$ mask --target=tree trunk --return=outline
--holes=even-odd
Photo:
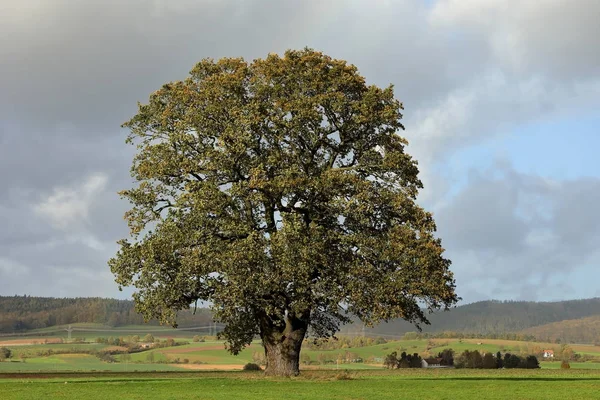
[[[280,327],[276,326],[265,319],[261,325],[261,336],[265,352],[267,366],[266,364],[265,375],[272,376],[297,376],[299,373],[299,362],[301,346],[309,324],[308,317],[301,318],[291,315],[285,316],[285,324]]]

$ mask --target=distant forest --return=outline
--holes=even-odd
[[[459,306],[447,312],[441,312],[429,315],[431,325],[422,325],[423,332],[435,333],[448,332],[475,334],[490,336],[511,333],[519,333],[533,336],[539,340],[585,343],[593,343],[600,342],[600,297],[592,299],[552,302],[485,301]],[[33,329],[46,328],[77,323],[96,323],[114,327],[129,325],[139,325],[144,323],[142,316],[134,311],[134,301],[97,298],[47,298],[26,296],[0,297],[0,333],[23,332]],[[414,325],[402,320],[394,320],[364,331],[368,336],[384,336],[399,337],[408,332],[418,331]],[[178,315],[178,323],[180,327],[206,326],[213,320],[209,309],[198,309],[195,314],[190,310],[181,311]],[[362,323],[357,323],[343,327],[340,335],[362,333]],[[150,325],[158,325],[158,321],[149,321]]]
[[[133,301],[99,298],[52,298],[23,296],[5,297],[0,295],[0,333],[23,332],[30,330],[79,323],[95,323],[115,327],[144,324],[143,317],[135,311]],[[206,326],[213,320],[210,311],[206,309],[198,309],[194,315],[193,309],[179,312],[177,320],[180,327]],[[148,321],[152,325],[159,325],[158,321]]]
[[[590,343],[600,345],[600,315],[595,316],[578,319],[566,320],[529,328],[523,331],[524,334],[530,335],[543,340],[552,342]]]
[[[428,315],[431,325],[422,325],[423,332],[444,332],[448,331],[487,335],[524,332],[532,335],[541,340],[548,338],[559,338],[570,342],[579,341],[581,337],[575,335],[575,330],[567,331],[557,336],[550,335],[548,330],[538,331],[530,328],[567,320],[574,320],[594,316],[600,317],[600,298],[552,302],[496,301],[482,301],[457,307],[449,311],[436,313]],[[371,329],[367,329],[366,333],[384,335],[397,335],[416,330],[415,326],[403,320],[394,320],[387,323],[383,323]],[[589,324],[581,324],[581,329],[587,329],[586,338],[598,337],[600,333],[597,329],[598,325]],[[344,328],[347,333],[357,332],[363,325],[355,324]],[[591,343],[595,340],[588,340],[584,343]]]

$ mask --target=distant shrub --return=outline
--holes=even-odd
[[[531,369],[535,369],[540,368],[539,362],[536,356],[534,355],[529,355],[522,362],[522,364],[521,368]]]
[[[387,340],[385,338],[381,337],[377,337],[374,342],[377,345],[383,344],[387,343]]]
[[[116,362],[116,360],[110,353],[106,352],[98,352],[96,355],[101,361],[105,362],[112,363]]]
[[[564,360],[561,363],[561,364],[560,368],[563,369],[570,369],[570,365],[568,361]]]
[[[248,363],[243,366],[243,370],[246,371],[260,371],[262,370],[260,366],[258,364],[252,363]]]
[[[12,356],[12,351],[8,348],[4,347],[0,347],[0,361],[11,358]]]

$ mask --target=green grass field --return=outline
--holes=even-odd
[[[600,371],[522,370],[475,371],[471,370],[396,370],[392,371],[360,371],[348,373],[340,373],[333,371],[316,371],[304,372],[299,378],[285,379],[266,379],[259,373],[216,373],[120,374],[89,376],[61,374],[44,376],[24,375],[7,375],[0,379],[0,391],[2,400],[25,399],[140,399],[246,399],[250,400],[287,399],[379,399],[454,399],[512,399],[597,399],[600,393]]]
[[[0,399],[104,399],[112,397],[122,399],[325,399],[466,399],[600,399],[600,362],[571,362],[571,370],[560,370],[560,362],[541,362],[541,370],[385,370],[380,363],[332,363],[315,365],[320,355],[326,354],[329,360],[335,360],[338,354],[352,353],[364,359],[381,359],[393,351],[424,354],[435,354],[448,347],[459,353],[466,349],[487,352],[505,351],[517,353],[534,348],[559,348],[554,344],[496,340],[437,339],[433,340],[402,340],[364,347],[324,350],[304,348],[302,353],[310,357],[311,365],[301,365],[302,373],[300,377],[289,379],[267,379],[260,373],[248,373],[239,371],[242,365],[252,361],[253,353],[262,351],[262,346],[257,341],[236,356],[229,354],[220,341],[193,342],[186,345],[152,349],[130,354],[129,360],[115,354],[116,362],[105,362],[90,354],[73,354],[77,352],[106,350],[109,345],[93,343],[76,344],[72,343],[24,344],[9,346],[15,355],[10,362],[0,362]],[[578,353],[600,356],[600,346],[572,345]],[[232,369],[238,372],[189,371],[183,368]],[[49,349],[67,354],[38,355]],[[182,339],[192,341],[190,334]],[[119,337],[118,331],[109,336]],[[87,339],[107,335],[98,334]]]
[[[0,362],[0,373],[36,371],[34,372],[80,371],[180,371],[184,368],[240,370],[242,365],[253,361],[253,353],[262,353],[263,349],[259,342],[254,343],[236,356],[229,354],[221,341],[211,340],[204,342],[192,342],[192,335],[188,332],[188,337],[177,338],[191,343],[173,347],[157,348],[130,354],[128,360],[120,355],[115,355],[116,362],[112,363],[103,361],[91,354],[74,354],[79,353],[100,351],[116,347],[92,342],[80,343],[52,343],[42,344],[33,338],[27,339],[37,344],[1,344],[6,338],[0,339],[0,346],[8,346],[13,352],[12,362]],[[305,345],[303,349],[303,361],[308,356],[310,362],[301,368],[308,369],[347,369],[351,370],[382,369],[382,360],[391,352],[419,353],[423,356],[434,355],[446,348],[453,348],[457,354],[465,350],[478,350],[482,352],[513,352],[517,354],[532,354],[531,349],[552,348],[558,351],[560,346],[556,344],[484,339],[433,339],[431,340],[401,340],[370,346],[330,350],[312,349]],[[600,346],[584,345],[571,345],[577,353],[591,355],[600,358]],[[365,360],[370,360],[370,363],[336,363],[337,357],[350,353]],[[571,362],[571,369],[600,369],[600,362]],[[119,330],[107,334],[103,330],[88,339],[93,341],[96,337],[119,336]],[[542,369],[559,369],[560,362],[541,362]],[[56,354],[48,355],[48,350],[72,354]],[[316,362],[325,357],[329,361],[325,364]],[[127,327],[127,332],[141,327]]]
[[[101,361],[95,356],[84,354],[62,354],[46,357],[39,357],[27,359],[26,362],[0,362],[0,378],[2,373],[23,372],[62,372],[79,371],[83,372],[110,371],[124,372],[129,371],[172,371],[181,369],[169,364],[162,364],[156,363],[152,364],[124,363],[109,363]]]

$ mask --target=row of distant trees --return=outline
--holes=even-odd
[[[511,369],[515,368],[532,369],[540,368],[538,358],[534,355],[530,355],[523,357],[509,353],[505,353],[504,356],[498,351],[495,356],[491,353],[485,353],[482,355],[478,350],[472,351],[466,350],[455,359],[454,364],[455,368],[489,369],[498,369],[502,368]]]
[[[399,368],[422,368],[422,357],[418,353],[408,354],[406,352],[402,352],[398,358],[397,352],[394,351],[386,356],[384,360],[384,366],[390,369]],[[443,351],[437,354],[437,356],[440,360],[440,365],[445,366],[453,366],[454,362],[454,351],[451,349],[444,349]]]
[[[491,353],[481,353],[477,350],[474,351],[466,350],[455,358],[453,349],[445,349],[436,356],[441,366],[453,366],[457,368],[486,369],[496,369],[505,368],[510,369],[515,368],[534,369],[540,367],[536,355],[530,355],[523,357],[509,353],[505,353],[504,356],[498,351],[495,356]],[[392,352],[385,357],[384,366],[391,369],[398,368],[422,368],[422,358],[418,353],[410,354],[402,352],[399,358],[396,352]]]
[[[190,343],[186,341],[177,341],[173,338],[167,338],[162,340],[153,336],[152,334],[148,334],[141,338],[137,335],[126,337],[99,337],[95,339],[95,342],[110,345],[127,347],[131,351],[142,349],[141,344],[151,344],[153,348],[172,347]],[[198,335],[199,340],[200,342],[200,337]]]
[[[400,358],[395,351],[385,357],[384,362],[384,366],[389,369],[400,368],[422,368],[422,359],[418,353],[411,354],[407,354],[405,351],[401,353]]]

